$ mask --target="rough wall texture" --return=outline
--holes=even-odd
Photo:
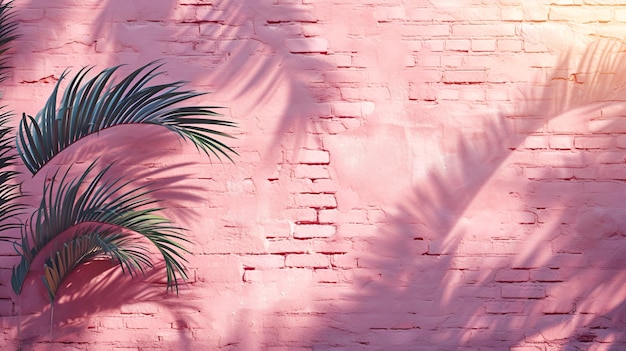
[[[62,162],[83,161],[97,155],[106,163],[117,159],[115,169],[168,185],[168,215],[190,230],[194,255],[188,258],[192,277],[179,296],[166,296],[158,270],[134,282],[97,261],[70,277],[52,318],[37,276],[18,299],[9,286],[10,268],[18,261],[11,246],[0,246],[0,344],[4,349],[119,350],[615,350],[626,349],[626,47],[622,42],[626,25],[626,0],[272,0],[238,1],[198,0],[55,0],[19,0],[15,2],[22,38],[14,45],[13,76],[3,86],[3,103],[18,113],[37,113],[63,69],[94,65],[99,69],[124,62],[130,69],[161,58],[169,80],[187,79],[193,89],[213,92],[199,102],[224,106],[223,114],[241,124],[233,144],[241,155],[234,164],[210,162],[191,147],[153,129],[116,129],[71,148]],[[38,189],[44,177],[25,179],[24,188]],[[137,153],[115,153],[125,146]]]

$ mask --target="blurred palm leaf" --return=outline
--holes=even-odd
[[[23,228],[20,242],[15,246],[21,257],[20,263],[13,268],[11,282],[14,292],[18,295],[33,261],[43,248],[71,229],[76,229],[80,233],[96,233],[87,241],[79,240],[77,235],[60,250],[58,256],[48,259],[45,278],[50,291],[55,291],[63,277],[74,267],[93,253],[106,253],[116,260],[132,275],[143,265],[150,262],[139,242],[123,237],[111,237],[112,233],[131,232],[138,234],[144,238],[144,243],[152,243],[162,256],[165,264],[168,288],[178,290],[178,276],[187,279],[184,254],[190,252],[180,243],[189,242],[182,234],[182,229],[174,226],[170,221],[156,214],[161,208],[155,206],[157,201],[147,196],[152,192],[144,187],[127,189],[130,182],[119,179],[107,179],[105,175],[110,165],[89,178],[96,164],[92,163],[79,177],[69,177],[69,169],[62,175],[55,173],[49,184],[44,185],[42,200],[37,210]]]
[[[13,1],[3,2],[5,1],[0,1],[0,82],[1,82],[7,79],[6,72],[7,69],[11,68],[8,64],[8,58],[3,56],[10,48],[9,44],[20,36],[15,34],[17,27],[17,23],[14,19],[14,14],[11,10]]]
[[[0,232],[14,228],[19,227],[19,223],[10,223],[6,221],[12,219],[21,212],[23,206],[15,202],[19,197],[18,186],[15,181],[18,172],[12,170],[16,156],[14,155],[13,132],[13,128],[6,126],[12,115],[8,112],[0,111]],[[15,33],[17,26],[12,10],[12,1],[5,2],[0,0],[0,82],[7,80],[6,71],[9,68],[8,59],[5,55],[11,44],[18,37]],[[0,236],[0,240],[13,240],[4,236]],[[1,111],[4,107],[0,107]]]
[[[12,136],[13,129],[6,126],[11,116],[9,112],[1,112],[0,115],[0,231],[19,227],[20,223],[12,223],[6,221],[15,218],[21,211],[24,207],[15,201],[20,197],[18,186],[14,180],[19,173],[11,169],[16,158],[14,151]],[[0,236],[0,240],[12,240],[9,238]]]
[[[87,81],[86,76],[91,69],[83,68],[70,80],[57,107],[57,97],[60,85],[68,72],[62,74],[44,108],[35,118],[24,114],[20,123],[17,138],[18,151],[28,169],[34,174],[56,155],[75,142],[84,137],[115,126],[130,124],[152,124],[162,126],[174,132],[182,138],[190,141],[207,155],[224,156],[231,160],[230,154],[237,154],[234,150],[217,139],[217,137],[231,137],[226,133],[213,129],[213,127],[233,127],[237,125],[233,122],[215,118],[205,118],[221,116],[213,110],[218,107],[210,106],[189,106],[179,107],[175,105],[204,94],[191,91],[178,90],[184,85],[182,81],[164,84],[148,85],[162,72],[157,72],[161,65],[152,62],[132,72],[117,84],[111,84],[114,74],[120,66],[108,68]]]

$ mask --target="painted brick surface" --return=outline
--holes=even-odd
[[[212,93],[197,99],[202,104],[225,106],[221,113],[240,124],[232,144],[240,155],[233,164],[206,159],[190,146],[149,130],[110,131],[71,150],[58,164],[100,157],[103,162],[113,162],[117,146],[128,146],[138,154],[126,154],[115,170],[135,169],[147,180],[176,178],[176,193],[169,197],[167,215],[189,231],[193,255],[189,257],[190,278],[177,295],[165,295],[160,266],[134,281],[107,266],[93,265],[70,277],[55,308],[52,328],[46,294],[34,276],[20,298],[9,287],[10,268],[18,261],[12,247],[0,246],[0,348],[10,350],[435,350],[626,350],[626,201],[626,105],[623,30],[626,20],[626,2],[615,0],[552,0],[434,1],[354,0],[222,1],[200,0],[120,1],[26,0],[15,2],[21,36],[12,50],[12,75],[0,88],[3,102],[19,115],[37,113],[63,70],[126,64],[124,73],[157,58],[163,60],[167,80],[188,80],[191,88]],[[23,187],[41,187],[42,178],[25,179]]]

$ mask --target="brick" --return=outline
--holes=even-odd
[[[467,52],[470,50],[471,46],[471,41],[467,39],[450,39],[445,41],[445,49],[451,51],[456,51]]]
[[[381,22],[388,22],[396,20],[402,20],[406,18],[405,8],[400,6],[378,6],[374,8],[373,14],[376,21]]]
[[[596,119],[588,121],[589,131],[593,133],[626,133],[626,117],[617,117],[619,118]]]
[[[529,281],[530,275],[529,271],[527,270],[500,269],[496,274],[494,279],[498,282],[525,282]]]
[[[265,269],[274,269],[281,268],[285,266],[285,257],[281,255],[253,255],[249,256],[242,256],[241,259],[242,265],[245,270],[254,269],[258,269],[262,270]]]
[[[262,232],[266,238],[286,238],[290,236],[291,230],[291,224],[287,221],[283,221],[283,222],[262,224],[261,229]]]
[[[524,310],[524,303],[520,302],[494,301],[492,302],[485,302],[485,312],[488,314],[501,314],[522,313]]]
[[[492,52],[496,51],[497,47],[497,41],[493,39],[474,39],[472,40],[471,41],[471,50],[475,52]]]
[[[313,251],[313,242],[306,240],[276,240],[274,241],[270,241],[267,245],[267,252],[277,255],[285,254],[298,253],[305,253]]]
[[[303,38],[301,39],[289,39],[285,40],[285,45],[287,46],[287,50],[292,53],[310,53],[319,52],[321,53],[328,52],[328,40],[321,38]]]
[[[331,194],[295,194],[295,202],[297,206],[305,207],[320,208],[337,208],[337,202],[335,196]]]
[[[449,71],[449,70],[444,72],[443,77],[443,83],[484,83],[487,79],[487,75],[485,70],[463,70]]]
[[[463,253],[470,254],[490,254],[492,251],[492,245],[491,241],[463,241],[461,249]],[[437,251],[434,248],[433,251]],[[430,251],[430,246],[429,249]]]
[[[409,100],[435,101],[436,99],[437,90],[431,85],[426,83],[419,84],[409,83]]]
[[[334,236],[336,232],[337,228],[332,225],[296,225],[294,233],[294,238],[302,239],[313,238],[326,238]]]
[[[618,164],[614,165],[604,165],[599,169],[598,174],[600,179],[621,180],[626,180],[626,164]]]
[[[509,7],[505,8],[501,8],[501,19],[504,21],[517,21],[515,22],[522,21],[524,18],[524,12],[521,8],[517,7]]]
[[[504,52],[519,52],[522,50],[523,46],[523,41],[522,41],[518,39],[498,39],[497,42],[497,47],[499,51]]]
[[[336,270],[328,269],[316,269],[314,273],[313,274],[313,278],[316,282],[321,283],[338,283],[339,281],[339,275]]]
[[[306,149],[298,152],[298,161],[303,164],[328,164],[330,161],[330,156],[328,151],[324,150],[314,150]]]
[[[609,22],[612,18],[611,10],[609,9],[572,6],[566,6],[560,7],[554,6],[551,7],[548,15],[548,19],[556,21],[568,21],[577,22],[582,20],[585,22]]]
[[[613,146],[614,138],[612,137],[575,137],[574,140],[574,146],[578,149],[601,149],[610,148]]]
[[[528,136],[524,141],[524,147],[528,149],[547,149],[549,145],[548,138],[543,136]]]
[[[295,167],[295,178],[318,179],[329,179],[330,175],[327,166],[323,165],[318,165],[300,164]]]
[[[549,144],[550,148],[555,149],[571,149],[573,144],[573,138],[570,136],[550,136],[549,140]]]
[[[512,284],[510,286],[501,286],[501,295],[503,298],[524,299],[542,299],[546,297],[546,292],[544,287],[540,286],[532,286]]]
[[[622,149],[626,149],[626,135],[621,135],[616,138],[616,145],[617,147]]]
[[[456,35],[470,37],[475,37],[488,36],[492,37],[497,36],[510,36],[512,37],[516,35],[516,28],[515,24],[511,23],[504,23],[500,24],[452,24],[452,35]]]
[[[362,115],[361,102],[336,102],[332,104],[332,112],[334,116],[341,117],[361,117]]]
[[[330,266],[330,260],[328,256],[321,254],[288,254],[285,259],[285,266],[289,267],[312,268],[326,268]]]

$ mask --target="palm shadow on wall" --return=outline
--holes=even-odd
[[[624,284],[626,220],[623,196],[626,192],[623,173],[599,182],[607,168],[623,166],[623,150],[605,152],[582,150],[546,166],[543,174],[526,175],[522,170],[538,161],[515,160],[523,153],[536,155],[541,150],[521,150],[529,134],[551,135],[547,131],[579,136],[606,135],[614,142],[623,126],[626,93],[624,45],[615,40],[602,40],[589,46],[578,67],[571,67],[572,57],[564,56],[544,87],[538,87],[522,108],[517,108],[484,124],[484,134],[458,137],[455,161],[446,172],[432,171],[424,183],[415,185],[386,224],[380,225],[369,252],[358,257],[358,267],[370,270],[368,275],[352,282],[352,295],[343,298],[343,307],[321,305],[320,330],[303,336],[318,348],[393,350],[422,350],[495,349],[527,343],[581,349],[598,346],[616,350],[623,348],[626,341],[626,298]],[[539,220],[504,219],[496,213],[485,213],[483,209],[469,211],[474,202],[484,201],[487,195],[489,203],[498,203],[506,210],[540,213]],[[500,297],[507,285],[520,290],[545,289],[545,295],[529,299]],[[560,167],[589,167],[594,175],[560,176],[553,172]],[[605,123],[595,131],[572,132],[570,128],[592,124]],[[528,278],[513,278],[497,274],[501,271],[526,274]],[[495,245],[507,247],[500,255],[491,253]],[[584,85],[573,80],[573,72],[585,80]],[[519,194],[531,194],[525,199],[518,201]],[[491,178],[506,171],[506,177]],[[545,213],[552,214],[542,223]],[[562,166],[572,162],[577,166]]]
[[[243,5],[233,1],[210,7],[203,18],[187,18],[175,1],[132,3],[111,0],[92,7],[100,13],[88,37],[80,30],[58,48],[59,53],[76,45],[91,45],[103,55],[121,50],[120,54],[111,55],[108,64],[129,63],[128,69],[154,59],[163,59],[172,77],[192,80],[194,84],[204,85],[213,90],[232,90],[235,98],[246,97],[248,112],[254,114],[252,106],[271,105],[273,96],[282,94],[287,103],[276,110],[280,117],[277,125],[269,127],[255,116],[258,125],[250,126],[242,125],[242,129],[259,128],[269,135],[275,135],[268,144],[268,154],[276,150],[284,134],[292,132],[301,139],[305,134],[312,117],[319,115],[317,102],[323,97],[315,96],[306,82],[311,71],[327,66],[323,61],[311,56],[291,54],[283,45],[286,38],[302,36],[294,32],[295,24],[272,16],[292,18],[304,13],[298,7],[287,5],[276,6],[257,3]],[[110,267],[103,263],[93,263],[68,279],[64,295],[66,299],[55,309],[54,332],[50,332],[50,312],[37,306],[46,304],[41,290],[33,292],[33,302],[26,303],[23,297],[18,308],[21,315],[14,318],[15,327],[20,329],[17,339],[20,346],[27,347],[50,336],[53,342],[61,342],[88,327],[89,317],[110,310],[118,310],[128,302],[150,301],[167,306],[176,305],[170,311],[175,319],[186,321],[186,312],[198,309],[195,301],[163,300],[162,284],[155,278],[161,271],[158,267],[137,284],[119,284],[129,279],[110,274]],[[154,151],[180,152],[181,146],[174,141],[159,139],[148,147],[141,143],[130,142],[142,151],[136,155],[116,152],[127,147],[128,140],[158,138],[152,130],[142,131],[132,130],[125,136],[117,131],[74,146],[50,168],[59,167],[70,162],[99,157],[102,164],[115,163],[112,171],[135,174],[139,178],[154,183],[160,197],[168,199],[168,214],[173,214],[173,219],[182,224],[199,219],[200,213],[185,204],[206,201],[201,189],[190,182],[197,175],[184,172],[195,161],[184,163]],[[70,3],[32,0],[23,9],[44,9],[43,18],[55,17],[47,33],[62,33],[72,13]],[[33,41],[24,41],[17,44],[18,52],[14,61],[34,65],[37,55],[27,55],[31,51],[43,51],[47,48]],[[162,56],[182,40],[194,47],[190,55]],[[38,175],[41,179],[26,180],[25,190],[36,193],[46,175]],[[181,15],[180,29],[160,25],[164,20]],[[130,36],[147,38],[137,49],[132,42],[125,43]],[[78,290],[79,282],[92,280],[87,290]],[[23,19],[22,24],[34,30],[31,22],[40,19]],[[146,168],[137,164],[153,163],[156,168]],[[189,6],[186,10],[202,10],[202,7]],[[129,22],[134,18],[139,18],[139,25]],[[169,177],[170,172],[178,172],[178,177]],[[181,340],[190,336],[182,332]],[[105,144],[107,153],[100,152]],[[79,305],[81,309],[68,309]],[[150,11],[142,9],[149,5]]]

